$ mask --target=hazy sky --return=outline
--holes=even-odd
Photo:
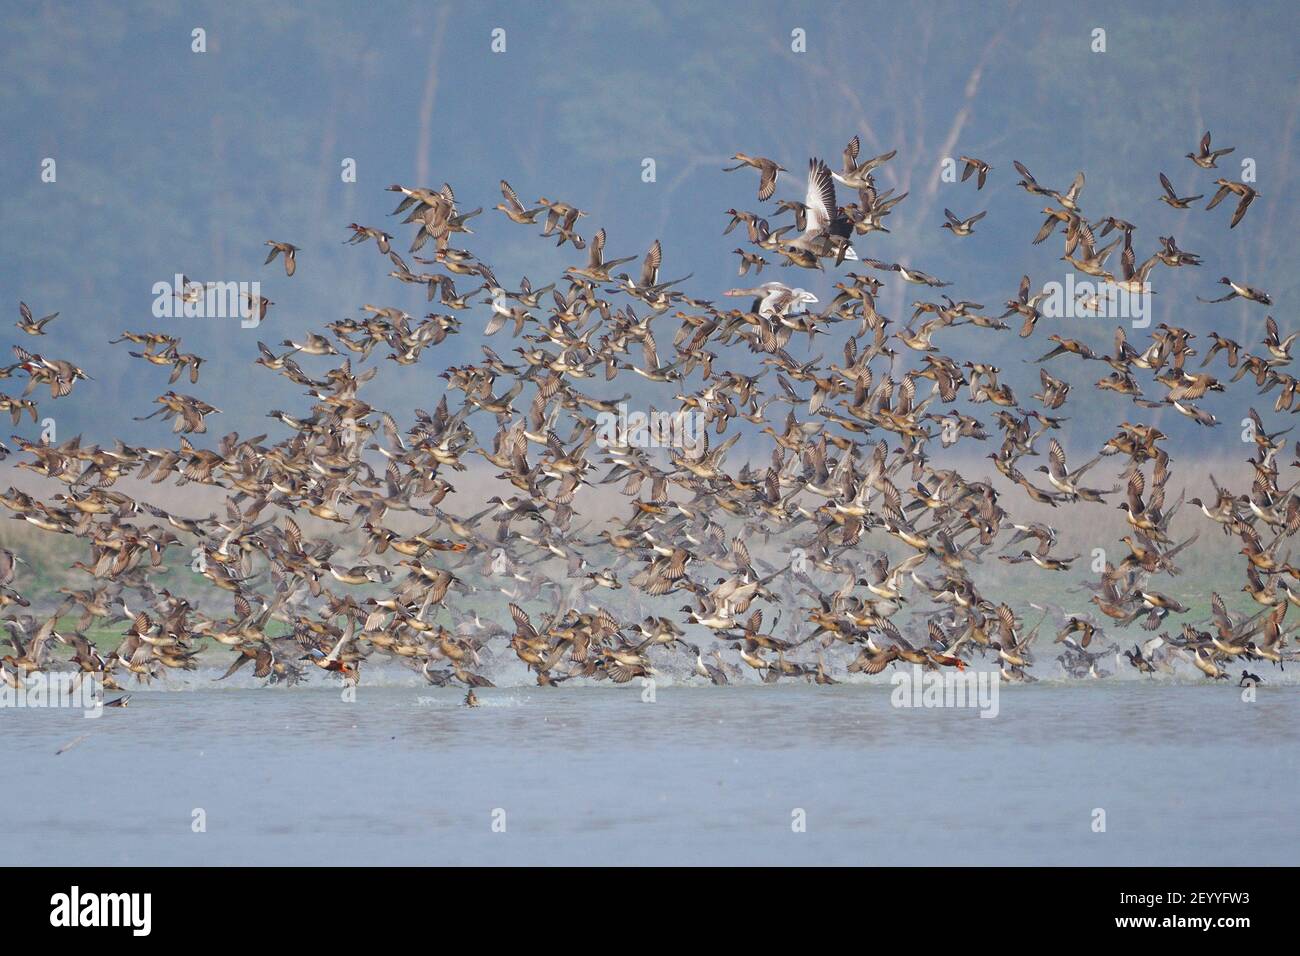
[[[492,264],[502,283],[546,282],[584,255],[550,244],[491,210],[504,176],[527,202],[545,194],[583,207],[585,235],[605,226],[611,255],[641,255],[656,236],[665,242],[665,275],[695,274],[683,288],[710,300],[735,283],[737,234],[722,237],[728,207],[759,210],[754,172],[721,173],[733,151],[772,156],[795,173],[779,183],[778,197],[801,198],[808,156],[823,156],[837,169],[844,143],[857,132],[867,155],[898,148],[879,183],[911,194],[887,222],[892,232],[857,239],[859,254],[916,266],[956,283],[947,291],[998,312],[1025,272],[1038,284],[1065,279],[1059,240],[1031,247],[1044,202],[1015,187],[1014,158],[1056,189],[1084,169],[1088,217],[1114,214],[1135,222],[1139,260],[1166,234],[1205,258],[1204,268],[1159,271],[1155,319],[1256,338],[1265,312],[1250,304],[1200,305],[1224,274],[1270,290],[1278,320],[1294,326],[1296,293],[1297,4],[1282,0],[1257,4],[693,3],[314,3],[308,13],[266,3],[35,3],[1,13],[0,301],[16,321],[18,299],[61,317],[42,340],[14,333],[11,340],[84,366],[96,378],[59,403],[41,403],[68,430],[157,442],[166,426],[127,422],[167,388],[166,372],[128,359],[125,347],[105,344],[124,329],[170,331],[210,361],[198,386],[177,385],[224,408],[212,431],[280,429],[260,416],[271,405],[304,408],[294,386],[252,365],[258,339],[274,344],[377,303],[425,314],[423,290],[384,278],[391,267],[372,246],[344,247],[349,221],[387,228],[405,253],[412,227],[398,227],[388,184],[454,186],[461,210],[487,207],[462,245]],[[153,319],[151,286],[178,273],[210,280],[259,280],[276,307],[255,332],[221,320]],[[1243,159],[1254,160],[1261,198],[1237,230],[1227,230],[1230,209],[1176,211],[1156,202],[1162,169],[1182,194],[1213,193],[1213,175],[1183,158],[1208,127],[1219,145],[1235,145],[1222,174],[1240,179]],[[410,370],[390,367],[367,397],[393,408],[433,405],[442,391],[438,370],[478,356],[482,314],[462,313],[466,328]],[[1001,357],[1023,403],[1038,375],[1017,360],[1044,352],[1045,329],[1026,348],[1010,334],[975,341]],[[944,157],[978,155],[995,166],[984,191],[938,179]],[[261,264],[271,237],[301,246],[297,276]],[[959,241],[940,229],[945,205],[963,216],[989,209],[974,238]],[[764,273],[829,297],[836,275],[775,268]],[[1114,321],[1078,320],[1062,333],[1108,348]],[[906,321],[915,286],[881,297],[885,315]],[[56,160],[57,181],[41,182],[44,159]],[[341,163],[355,160],[356,182],[341,181]],[[193,29],[205,30],[206,52],[193,52]],[[1106,52],[1093,52],[1096,28],[1105,30]],[[505,52],[492,52],[495,29],[504,30]],[[793,51],[792,31],[802,31],[807,50]],[[645,160],[654,160],[655,181],[643,182]],[[21,374],[0,391],[21,392]],[[592,392],[618,394],[622,381]]]

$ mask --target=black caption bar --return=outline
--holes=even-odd
[[[282,936],[299,944],[373,941],[373,922],[387,901],[425,900],[432,911],[417,907],[424,917],[437,919],[437,901],[454,902],[455,919],[439,920],[441,942],[449,931],[479,938],[488,925],[494,938],[518,924],[521,940],[536,928],[531,922],[505,918],[512,901],[512,874],[486,870],[273,868],[45,868],[0,870],[11,929],[25,935],[75,936],[94,945],[109,939],[128,945],[239,937],[251,931],[267,943]],[[1291,874],[1271,868],[1174,869],[1060,868],[910,868],[793,872],[775,869],[765,880],[770,887],[801,887],[801,894],[825,877],[828,901],[878,898],[888,913],[897,902],[899,916],[957,903],[949,929],[954,929],[984,889],[996,889],[990,898],[1021,933],[1037,930],[1069,933],[1072,938],[1106,936],[1231,937],[1261,929],[1278,931],[1289,913],[1282,896]],[[709,873],[683,870],[670,876],[673,900],[682,904],[673,921],[698,922],[702,932],[727,904]],[[651,900],[664,888],[665,873],[657,870],[624,870],[617,875],[618,891]],[[569,878],[545,872],[516,887],[561,886]],[[393,913],[413,914],[405,903]]]

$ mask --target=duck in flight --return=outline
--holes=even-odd
[[[769,159],[762,157],[752,156],[742,153],[736,153],[731,158],[738,161],[736,166],[725,167],[724,171],[729,172],[748,167],[757,170],[760,175],[760,181],[757,198],[762,201],[769,199],[774,193],[779,172],[786,172],[784,167]]]

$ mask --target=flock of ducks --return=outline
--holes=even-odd
[[[0,551],[0,599],[11,646],[0,673],[14,687],[37,671],[72,668],[112,688],[194,668],[205,643],[228,653],[223,679],[246,667],[266,682],[295,684],[315,669],[354,683],[375,659],[403,662],[433,684],[486,687],[491,662],[516,657],[543,687],[578,678],[623,683],[676,667],[713,683],[790,678],[824,684],[905,664],[935,670],[989,661],[1006,681],[1032,681],[1031,665],[1046,653],[1071,677],[1103,677],[1123,660],[1143,675],[1194,667],[1212,680],[1294,659],[1286,613],[1300,602],[1300,572],[1283,546],[1300,526],[1300,498],[1280,475],[1283,432],[1270,432],[1254,409],[1251,487],[1188,500],[1221,535],[1237,539],[1253,615],[1232,614],[1216,592],[1204,623],[1161,587],[1197,535],[1174,541],[1173,460],[1158,427],[1126,419],[1088,462],[1071,462],[1059,437],[1072,378],[1105,373],[1095,386],[1141,411],[1170,409],[1207,428],[1217,423],[1202,401],[1246,377],[1282,411],[1296,411],[1291,345],[1270,316],[1260,342],[1237,342],[1212,332],[1203,351],[1190,330],[1162,323],[1141,343],[1117,329],[1110,355],[1055,333],[1039,362],[1041,391],[1022,401],[993,364],[944,354],[945,330],[974,325],[987,337],[1036,334],[1043,299],[1026,275],[1000,314],[936,291],[950,284],[911,266],[858,257],[852,242],[879,231],[906,196],[877,188],[875,174],[895,153],[861,160],[854,136],[837,171],[810,159],[802,201],[784,198],[762,212],[728,209],[727,234],[743,226],[740,275],[772,265],[841,272],[831,302],[777,280],[725,291],[726,303],[692,298],[660,274],[665,251],[657,239],[643,256],[609,257],[605,229],[581,236],[583,209],[544,197],[527,206],[504,180],[497,209],[513,223],[586,254],[550,283],[503,285],[483,257],[456,247],[482,209],[462,213],[452,188],[388,187],[402,198],[392,214],[415,232],[405,257],[389,231],[352,222],[346,244],[374,244],[396,282],[423,288],[431,311],[419,319],[395,306],[374,306],[273,347],[258,341],[255,364],[302,387],[305,411],[270,410],[284,437],[229,435],[204,443],[216,406],[170,388],[155,400],[178,439],[158,447],[16,440],[19,466],[62,488],[45,501],[11,487],[0,501],[17,519],[88,549],[71,567],[85,580],[39,614],[17,588],[21,557]],[[1079,614],[1039,601],[1030,622],[975,583],[974,567],[991,559],[1061,575],[1079,558],[1059,553],[1054,526],[1014,515],[1022,498],[1087,519],[1089,509],[1122,509],[1129,528],[1115,559],[1084,585],[1096,610]],[[1119,289],[1139,290],[1162,269],[1198,267],[1202,259],[1167,237],[1138,265],[1132,222],[1083,214],[1083,173],[1063,192],[1043,186],[1018,161],[1019,187],[1049,202],[1035,245],[1062,231],[1065,261]],[[440,370],[447,389],[432,410],[381,410],[360,396],[386,362],[415,365],[479,313],[481,335],[512,340],[509,351],[482,344],[480,360]],[[705,423],[689,446],[656,450],[602,441],[601,419],[632,398],[600,387],[622,376]],[[27,376],[21,397],[0,396],[0,410],[37,420],[36,388],[62,400],[88,375],[76,365],[17,347],[1,378]],[[123,332],[132,357],[197,386],[203,362],[168,331]],[[137,487],[207,485],[225,496],[220,514],[182,513],[118,490],[128,476]],[[935,448],[981,449],[1006,482],[970,478],[932,459]],[[452,511],[453,480],[470,469],[493,468],[501,495],[461,493],[483,507]],[[910,283],[921,294],[907,322],[879,314],[876,299],[887,282]],[[757,170],[759,202],[772,200],[785,165],[737,152],[732,170]],[[1235,228],[1258,195],[1250,185],[1219,178],[1209,209],[1233,195]],[[219,612],[175,582],[179,563],[224,593]],[[796,352],[837,328],[847,332],[840,356],[799,358]],[[977,194],[996,167],[962,155],[962,190]],[[743,430],[770,447],[735,468],[725,462]],[[613,484],[628,503],[608,522],[586,516]],[[1105,630],[1131,626],[1153,635],[1120,656]],[[944,230],[966,239],[986,215],[945,211]],[[267,259],[295,277],[299,247],[273,239]],[[20,305],[20,331],[41,338],[55,319]],[[1190,159],[1204,171],[1232,149],[1212,149],[1208,132]],[[1224,276],[1231,297],[1269,305],[1268,294]],[[116,648],[101,651],[86,635],[92,628],[124,630]],[[1202,196],[1181,197],[1163,172],[1164,203],[1183,210]],[[1117,485],[1090,477],[1103,458],[1116,464]],[[202,295],[203,284],[186,281],[181,297]],[[266,317],[273,301],[249,302]],[[841,206],[836,184],[855,197]]]

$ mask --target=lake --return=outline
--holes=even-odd
[[[359,687],[352,703],[334,686],[214,689],[202,679],[179,691],[135,691],[131,704],[91,720],[72,710],[7,709],[2,715],[13,825],[0,845],[0,860],[9,865],[158,864],[971,864],[1294,864],[1300,800],[1297,794],[1300,707],[1294,687],[1264,685],[1251,703],[1225,684],[1115,679],[1002,687],[996,719],[982,719],[977,709],[893,707],[890,685],[660,686],[649,703],[640,685],[490,688],[479,691],[480,708],[462,707],[463,691],[403,683]]]

